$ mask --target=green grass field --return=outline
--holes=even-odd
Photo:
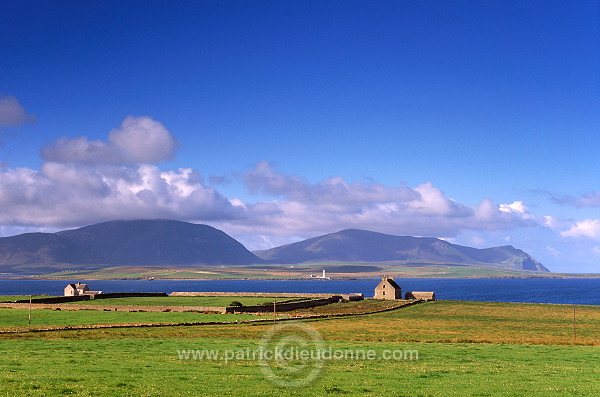
[[[116,311],[76,310],[65,310],[37,309],[31,311],[31,327],[66,326],[108,324],[136,324],[159,323],[182,323],[205,322],[231,322],[272,318],[272,315],[233,314],[209,314],[189,312],[138,312]],[[0,331],[5,330],[22,329],[28,325],[29,319],[29,313],[27,309],[12,309],[0,308]]]
[[[153,297],[130,297],[99,299],[94,299],[71,302],[67,302],[68,304],[81,305],[120,305],[165,306],[193,306],[216,307],[225,307],[236,301],[245,306],[268,304],[272,304],[274,301],[279,302],[290,300],[305,300],[311,298],[299,297],[291,295],[286,297],[266,297],[244,296],[175,296]],[[29,301],[29,296],[21,295],[15,296],[0,296],[0,302]],[[39,298],[49,298],[50,296],[39,296],[32,296],[32,302]]]
[[[419,351],[419,360],[388,361],[383,359],[367,360],[334,360],[327,362],[315,380],[303,387],[280,388],[266,380],[255,361],[180,360],[177,351],[184,349],[237,349],[256,348],[256,340],[220,337],[204,338],[106,339],[85,340],[75,339],[22,341],[4,352],[0,362],[0,394],[11,396],[156,396],[173,395],[196,396],[292,396],[348,395],[359,396],[495,396],[568,395],[591,396],[598,393],[600,372],[596,364],[600,359],[600,349],[587,347],[465,344],[445,344],[365,342],[330,341],[329,345],[336,349],[368,348],[380,353],[385,349],[409,349]]]
[[[27,295],[0,295],[0,302],[12,302],[18,300],[29,300],[31,296]],[[32,294],[31,299],[46,298],[55,297],[57,296],[43,295],[33,295]]]
[[[265,396],[270,395],[293,396],[349,395],[364,396],[591,396],[600,394],[600,308],[595,306],[577,306],[577,343],[573,334],[573,306],[499,303],[437,301],[420,304],[392,311],[366,315],[303,321],[315,333],[322,336],[325,347],[337,351],[373,351],[374,357],[355,359],[345,358],[325,360],[316,378],[304,385],[282,388],[266,379],[256,359],[239,357],[225,361],[223,355],[209,359],[180,359],[181,351],[205,350],[242,353],[259,349],[261,340],[273,325],[269,324],[227,324],[181,327],[100,329],[11,334],[0,334],[0,395],[11,396],[153,396],[172,395],[195,396]],[[418,359],[394,359],[384,356],[386,351],[418,351]],[[295,367],[277,367],[284,377],[296,376]],[[285,323],[279,323],[279,331],[285,335]],[[50,316],[76,313],[50,312]],[[114,315],[119,312],[88,312]],[[181,313],[155,313],[170,316]],[[11,309],[2,309],[0,316]],[[151,313],[122,313],[126,315]]]
[[[266,304],[278,301],[293,299],[292,296],[283,298],[279,297],[275,298],[263,297],[235,297],[205,296],[197,297],[175,296],[169,296],[165,297],[128,297],[120,298],[94,299],[87,301],[72,302],[73,304],[112,305],[139,305],[162,306],[194,306],[217,307],[223,307],[228,306],[234,301],[241,302],[244,306]]]

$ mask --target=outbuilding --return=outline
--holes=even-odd
[[[434,292],[414,291],[407,291],[405,295],[405,299],[408,300],[418,300],[431,301],[435,301],[435,294]]]

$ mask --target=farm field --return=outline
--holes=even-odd
[[[14,348],[4,350],[0,363],[0,391],[5,396],[58,396],[72,394],[82,396],[154,396],[173,395],[196,396],[240,396],[296,395],[305,396],[334,395],[376,396],[386,395],[405,396],[467,396],[596,395],[599,389],[598,367],[590,364],[600,361],[600,349],[590,347],[466,344],[440,344],[414,343],[329,341],[330,346],[336,349],[370,348],[380,354],[385,349],[409,349],[419,351],[418,360],[333,360],[326,363],[318,377],[305,387],[280,388],[268,381],[259,370],[256,361],[192,360],[179,360],[178,349],[228,349],[243,350],[256,347],[256,340],[224,337],[180,338],[130,338],[120,339],[74,339],[10,341]],[[89,359],[82,361],[82,355]]]
[[[191,312],[138,312],[116,311],[76,310],[66,310],[39,309],[31,311],[31,327],[35,328],[55,326],[103,325],[165,323],[230,322],[272,318],[272,315],[232,314],[197,313]],[[20,309],[0,308],[0,331],[5,330],[24,329],[28,323],[28,309]]]
[[[31,328],[97,325],[142,324],[157,324],[223,322],[229,322],[271,319],[275,317],[271,313],[239,314],[198,313],[191,310],[182,312],[143,311],[144,305],[148,307],[174,305],[191,306],[216,306],[223,302],[228,302],[219,306],[226,306],[233,300],[237,300],[246,305],[259,303],[269,298],[258,297],[127,297],[94,300],[61,304],[62,310],[44,309],[35,309],[31,311]],[[370,300],[364,300],[359,302],[347,303],[339,303],[277,314],[277,318],[289,318],[293,315],[312,315],[353,314],[378,311],[398,306],[402,302]],[[29,318],[29,309],[0,308],[0,331],[10,331],[27,329]],[[82,304],[93,303],[104,306],[108,306],[111,310],[98,310],[80,309]],[[128,306],[123,305],[136,305],[141,310],[133,311],[127,310]]]
[[[597,395],[600,391],[600,369],[596,364],[600,359],[600,308],[593,306],[577,306],[577,340],[573,331],[573,306],[556,305],[436,301],[380,313],[302,321],[303,326],[322,336],[326,348],[346,351],[373,350],[374,358],[350,357],[326,360],[318,375],[308,384],[291,387],[279,387],[264,376],[256,359],[224,359],[222,353],[255,351],[272,324],[222,324],[179,327],[98,329],[9,334],[0,334],[0,396],[55,396],[72,394],[86,396],[232,395],[264,396],[273,394],[306,396],[337,395],[448,396]],[[417,357],[398,359],[383,358],[386,351],[417,351]],[[203,350],[219,351],[222,355],[196,360],[186,352]],[[52,312],[51,315],[74,314],[78,312]],[[193,313],[155,313],[168,316]],[[80,313],[118,314],[118,312],[85,312]],[[0,312],[1,322],[5,312],[18,309],[5,309]]]
[[[18,300],[29,300],[31,296],[27,295],[0,295],[0,302],[12,302]],[[57,297],[54,295],[33,295],[32,294],[31,299],[45,298]]]
[[[184,296],[168,296],[166,297],[128,297],[118,298],[94,299],[86,301],[73,302],[69,304],[116,305],[138,305],[161,306],[194,306],[217,307],[229,306],[233,301],[237,301],[245,306],[267,304],[277,301],[283,301],[295,298],[293,296],[287,297],[278,297],[274,298],[264,297],[251,297],[211,296],[190,297]]]

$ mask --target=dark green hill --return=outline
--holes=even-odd
[[[156,265],[243,265],[265,262],[249,251],[240,243],[223,232],[209,226],[171,220],[134,220],[130,221],[113,221],[55,233],[30,233],[0,239],[0,272],[55,270],[70,265],[78,265],[79,269],[127,265],[151,266]]]
[[[55,233],[29,233],[0,239],[0,273],[40,274],[66,270],[89,270],[117,266],[230,266],[269,263],[289,264],[325,261],[358,262],[383,262],[398,261],[407,263],[432,264],[455,264],[488,267],[507,270],[548,271],[545,267],[524,252],[511,246],[478,249],[452,244],[441,239],[390,235],[362,230],[350,229],[263,251],[252,253],[237,241],[221,231],[209,226],[171,220],[133,220],[129,221],[113,221]]]
[[[266,250],[253,252],[258,256],[274,263],[290,264],[321,261],[377,262],[398,261],[417,261],[443,264],[448,263],[492,267],[515,270],[550,271],[524,252],[511,246],[498,247],[483,249],[479,249],[452,244],[446,241],[435,238],[402,236],[396,236],[356,229],[349,229],[335,233],[329,234]]]

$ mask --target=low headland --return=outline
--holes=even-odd
[[[69,270],[33,275],[5,274],[3,278],[36,279],[84,279],[88,280],[101,279],[191,279],[215,280],[220,279],[300,279],[317,278],[325,269],[328,278],[334,279],[379,278],[383,273],[400,278],[600,278],[600,274],[562,273],[508,270],[488,267],[477,267],[455,264],[388,262],[371,263],[359,262],[341,262],[327,261],[291,265],[281,264],[234,266],[125,266],[102,267],[97,269],[79,269],[69,266]]]

